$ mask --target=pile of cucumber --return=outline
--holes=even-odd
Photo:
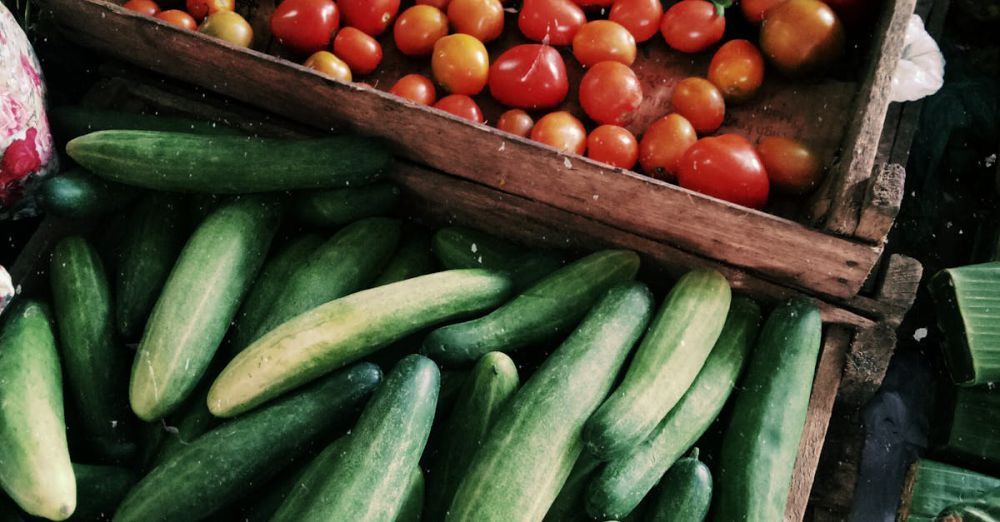
[[[51,251],[49,296],[20,296],[4,314],[0,328],[0,487],[0,514],[16,519],[148,521],[228,520],[263,521],[446,521],[705,520],[773,522],[783,517],[820,347],[821,323],[817,306],[801,299],[777,305],[764,322],[758,304],[732,294],[725,277],[713,270],[695,270],[678,279],[662,300],[636,278],[641,261],[633,251],[605,250],[569,259],[562,253],[529,250],[481,232],[456,226],[431,231],[391,216],[400,191],[381,178],[390,156],[380,143],[359,138],[288,141],[218,134],[185,134],[144,130],[105,130],[70,141],[67,152],[83,169],[47,192],[46,202],[63,215],[86,216],[102,224],[91,234],[62,238]],[[722,433],[712,427],[728,402]],[[87,186],[67,191],[67,181]]]

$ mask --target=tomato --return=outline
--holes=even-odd
[[[518,136],[525,137],[529,136],[534,125],[534,121],[530,115],[523,110],[519,109],[512,109],[503,113],[500,117],[497,123],[497,128],[501,130]]]
[[[352,74],[348,65],[334,54],[327,51],[318,51],[313,54],[304,62],[304,66],[320,72],[332,78],[348,82],[352,81]]]
[[[416,5],[427,5],[438,8],[443,11],[447,9],[450,0],[416,0]]]
[[[790,0],[769,12],[761,27],[760,42],[763,53],[778,69],[790,75],[800,75],[818,70],[836,60],[843,54],[845,45],[845,35],[840,21],[830,7],[818,0]]]
[[[339,0],[339,6],[343,13],[345,25],[355,27],[368,34],[376,37],[382,34],[393,22],[398,12],[400,5],[400,0]]]
[[[334,54],[342,59],[350,68],[353,73],[363,75],[369,74],[375,71],[382,60],[383,54],[381,46],[373,37],[353,27],[345,27],[339,31],[334,39],[333,48]]]
[[[673,110],[688,120],[699,134],[706,134],[714,132],[722,125],[725,115],[725,103],[721,92],[710,82],[702,78],[692,77],[683,80],[676,85],[671,97],[671,103]]]
[[[587,23],[579,30],[573,40],[573,54],[584,68],[603,61],[615,61],[631,66],[636,57],[637,52],[635,39],[631,33],[621,25],[615,22],[606,20],[596,20]]]
[[[186,0],[186,11],[199,22],[203,20],[210,15],[220,11],[235,11],[235,4],[234,0]]]
[[[489,72],[489,57],[486,49],[480,41],[471,36],[463,34],[453,34],[440,39],[434,44],[431,65],[434,78],[440,84],[450,93],[472,95],[478,94],[486,85]]]
[[[591,67],[580,82],[579,93],[580,104],[588,116],[598,123],[623,126],[631,122],[643,99],[642,89],[639,81],[632,69],[618,62],[604,61]]]
[[[582,155],[586,151],[587,139],[587,133],[581,121],[568,112],[564,111],[559,111],[545,115],[536,123],[531,132],[531,139],[555,148],[561,152],[568,152]]]
[[[612,6],[614,0],[573,0],[575,4],[576,4],[582,8],[607,8]]]
[[[866,28],[872,25],[878,14],[878,8],[881,6],[882,2],[878,0],[825,0],[825,2],[837,15],[847,29],[851,31],[855,31]]]
[[[752,23],[758,24],[763,20],[767,12],[788,0],[740,0],[740,6],[745,18]]]
[[[625,27],[634,37],[637,42],[644,42],[651,38],[657,33],[663,13],[663,8],[660,0],[615,0],[610,12],[608,19]]]
[[[249,23],[240,15],[232,11],[219,11],[208,16],[199,28],[199,32],[209,35],[242,47],[249,47],[253,39],[253,31]]]
[[[279,43],[300,54],[308,54],[327,48],[340,23],[340,15],[337,5],[331,0],[284,0],[275,10],[270,19],[271,32],[277,39]]]
[[[160,13],[160,7],[153,0],[130,0],[123,5],[124,8],[150,16],[155,16]]]
[[[698,139],[694,127],[682,116],[672,113],[652,123],[646,130],[639,144],[639,162],[643,170],[647,175],[659,179],[671,180],[676,178],[679,162],[685,153]]]
[[[484,123],[484,118],[481,110],[474,100],[468,96],[457,94],[446,96],[433,105],[436,108],[452,114],[461,118],[478,123]]]
[[[568,94],[569,86],[565,65],[560,53],[550,46],[538,44],[525,44],[513,47],[500,55],[490,68],[489,75],[489,86],[491,95],[500,102],[509,106],[528,109],[550,108],[562,103]]]
[[[388,92],[407,99],[419,104],[428,105],[432,105],[436,100],[436,90],[432,81],[428,78],[419,74],[408,74],[397,81]]]
[[[576,33],[587,22],[585,14],[581,8],[569,0],[524,0],[518,19],[518,25],[523,35],[528,39],[539,42],[546,42],[551,45],[570,45]]]
[[[436,42],[448,34],[448,19],[441,10],[431,6],[423,5],[416,5],[405,10],[396,21],[393,31],[394,40],[398,49],[403,53],[410,56],[422,56],[431,54]]]
[[[709,66],[708,78],[721,92],[727,102],[743,102],[753,97],[758,91],[764,80],[764,64],[762,56],[754,44],[746,40],[736,39],[723,44],[714,55]]]
[[[725,17],[718,14],[715,5],[705,0],[685,0],[676,4],[666,11],[661,21],[660,30],[668,45],[676,50],[687,53],[694,53],[702,51],[720,41],[725,31]]]
[[[630,169],[634,166],[638,158],[638,145],[636,139],[632,133],[623,127],[611,125],[602,125],[591,132],[587,141],[587,157],[619,168]]]
[[[454,32],[468,34],[485,43],[493,41],[502,34],[504,26],[504,11],[500,0],[451,0],[448,6],[447,15]]]
[[[155,17],[180,28],[193,31],[197,29],[197,24],[193,17],[184,11],[175,9],[171,10],[163,11],[155,15]]]
[[[758,209],[763,208],[767,202],[769,190],[769,181],[763,163],[752,145],[742,135],[726,134],[720,136],[702,138],[690,147],[679,162],[678,178],[679,186],[743,206]]]
[[[776,190],[790,194],[801,195],[812,191],[818,186],[822,178],[822,169],[819,161],[815,154],[804,144],[794,139],[779,137],[763,137],[758,144],[757,151],[762,160],[771,184]]]

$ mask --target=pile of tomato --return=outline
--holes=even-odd
[[[727,105],[752,103],[770,70],[792,78],[820,72],[844,55],[848,30],[870,22],[874,1],[858,0],[744,0],[737,6],[749,23],[760,25],[757,42],[739,38],[726,41],[726,11],[732,0],[682,0],[665,4],[657,0],[420,0],[401,6],[400,0],[282,0],[269,20],[272,35],[290,54],[304,57],[303,65],[348,83],[377,71],[383,59],[383,44],[389,40],[400,53],[412,58],[430,60],[431,77],[408,73],[388,89],[391,93],[483,125],[484,114],[473,97],[486,93],[508,109],[494,123],[499,129],[624,169],[640,168],[647,175],[744,206],[763,208],[771,190],[798,195],[814,190],[822,178],[823,166],[808,145],[790,137],[764,137],[755,145],[739,134],[714,135],[724,123]],[[714,53],[704,77],[684,78],[671,94],[671,110],[642,131],[638,139],[628,128],[643,101],[643,88],[632,67],[642,44],[660,36],[676,53]],[[188,29],[197,30],[246,47],[254,38],[249,24],[234,11],[234,0],[186,0],[187,10],[160,10],[152,0],[130,0],[125,6]],[[571,91],[567,64],[585,70],[575,90],[583,115],[560,110]],[[486,46],[506,33],[515,30],[530,42],[490,53]]]

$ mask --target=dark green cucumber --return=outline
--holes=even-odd
[[[466,379],[457,397],[457,402],[446,421],[438,445],[440,452],[429,469],[429,475],[434,478],[428,485],[426,511],[430,520],[443,520],[444,515],[472,457],[481,445],[498,414],[520,385],[516,364],[506,355],[498,352],[492,352],[482,356]]]
[[[208,367],[260,266],[277,227],[282,207],[273,199],[253,196],[238,198],[216,209],[197,229],[184,247],[151,314],[133,365],[129,396],[133,411],[142,419],[148,421],[161,418],[175,409],[189,396]]]
[[[564,260],[557,254],[547,251],[532,251],[512,259],[506,268],[516,289],[522,290],[530,287],[544,278],[552,274],[564,266]]]
[[[760,326],[761,312],[756,303],[746,298],[735,297],[732,303],[723,331],[694,382],[677,404],[647,439],[628,455],[611,460],[591,482],[586,499],[588,511],[595,516],[612,518],[625,516],[639,505],[665,473],[704,433],[716,419],[736,385]]]
[[[54,520],[65,520],[73,513],[76,505],[76,484],[68,450],[63,405],[62,375],[49,313],[43,304],[29,300],[16,300],[4,311],[0,334],[0,444],[0,486],[26,513]]]
[[[406,489],[406,495],[395,521],[398,522],[421,522],[423,514],[425,491],[425,481],[423,472],[418,465],[411,474],[411,477]]]
[[[43,181],[37,193],[39,204],[46,213],[58,217],[78,219],[91,218],[111,213],[128,205],[134,201],[139,193],[135,188],[101,179],[80,168],[64,172]]]
[[[807,412],[821,341],[822,323],[817,305],[803,299],[794,299],[778,306],[768,317],[758,340],[741,388],[736,394],[732,416],[724,435],[718,466],[718,494],[714,500],[716,520],[758,522],[782,520]]]
[[[262,483],[279,470],[278,465],[305,450],[308,443],[328,434],[337,427],[346,425],[358,405],[379,383],[382,373],[373,365],[361,363],[330,376],[295,394],[284,397],[265,408],[225,423],[178,450],[174,455],[158,465],[133,488],[116,513],[115,521],[140,521],[202,520],[242,495],[249,485]]]
[[[365,218],[389,215],[399,199],[400,191],[396,185],[388,182],[378,182],[367,186],[323,191],[310,191],[298,195],[293,204],[293,214],[296,219],[307,224],[322,227],[330,227],[341,226]]]
[[[71,140],[66,146],[66,152],[72,159],[98,176],[124,184],[165,191],[228,194],[331,188],[366,185],[380,178],[391,163],[389,151],[380,140],[349,135],[312,139],[286,139],[233,136],[206,136],[197,134],[147,131],[109,131],[91,133]]]
[[[274,522],[297,522],[296,516],[312,502],[323,480],[330,472],[338,461],[343,452],[346,436],[331,443],[317,455],[311,459],[304,469],[296,476],[283,501],[267,520]]]
[[[151,467],[167,460],[183,448],[214,428],[218,425],[219,419],[213,416],[208,409],[206,400],[207,392],[207,383],[200,383],[198,388],[186,401],[169,422],[169,427],[164,436],[154,457],[150,461]]]
[[[97,466],[73,463],[73,468],[76,478],[78,503],[71,520],[87,521],[104,520],[109,520],[122,500],[138,480],[138,476],[129,469],[115,466]]]
[[[480,449],[476,452],[456,493],[446,517],[446,521],[509,522],[542,520],[561,489],[583,449],[582,430],[584,423],[608,393],[630,350],[648,325],[652,306],[652,296],[644,285],[633,282],[617,286],[606,293],[591,310],[585,319],[505,406]]]
[[[544,522],[579,522],[591,520],[585,510],[584,497],[588,483],[603,463],[587,451],[582,451],[558,495],[545,515]]]
[[[731,301],[731,291],[726,278],[714,270],[695,270],[684,275],[671,290],[634,357],[622,382],[587,423],[584,436],[589,450],[599,458],[607,460],[627,454],[643,442],[683,396],[697,376],[722,331]]]
[[[242,134],[237,129],[212,122],[181,117],[132,113],[120,111],[96,109],[76,106],[64,106],[51,109],[48,115],[57,136],[66,140],[94,132],[106,130],[138,130],[180,132],[213,135],[229,135]]]
[[[673,521],[704,522],[711,504],[713,482],[711,472],[707,466],[698,459],[698,451],[696,447],[690,456],[678,460],[664,476],[659,485],[656,499],[647,518],[652,522],[668,522]]]
[[[432,252],[429,233],[420,228],[409,228],[404,226],[402,238],[396,253],[373,283],[372,286],[381,286],[431,273],[437,270],[437,264]]]
[[[226,417],[236,415],[330,371],[362,358],[406,336],[439,323],[495,307],[510,294],[510,279],[502,273],[471,269],[439,272],[359,292],[327,303],[302,314],[271,331],[234,358],[215,381],[209,393],[209,407],[214,415]]]
[[[481,318],[440,328],[428,335],[423,344],[423,353],[445,364],[467,364],[492,351],[511,352],[523,347],[553,339],[573,328],[594,303],[612,287],[635,276],[639,266],[639,257],[633,251],[609,250],[593,254],[568,265],[543,279],[494,312]]]
[[[463,227],[453,226],[440,229],[434,234],[432,241],[433,252],[443,267],[447,269],[480,268],[503,270],[507,268],[509,261],[525,253],[523,249],[498,237],[476,230]]]

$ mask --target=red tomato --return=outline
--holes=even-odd
[[[614,0],[573,0],[575,4],[576,4],[582,8],[608,8],[613,4]]]
[[[788,0],[741,0],[739,3],[745,18],[752,23],[760,23],[764,18],[767,12]]]
[[[495,40],[502,34],[504,26],[504,11],[500,0],[451,0],[448,6],[447,15],[454,32],[468,34],[485,43]]]
[[[466,95],[455,94],[446,96],[433,105],[434,107],[464,119],[477,123],[484,123],[484,118],[480,108],[473,99]]]
[[[531,40],[539,42],[546,42],[551,45],[570,45],[576,33],[587,21],[584,12],[580,7],[569,0],[524,0],[518,19],[518,26],[525,37]]]
[[[210,15],[220,11],[235,11],[235,4],[234,0],[186,0],[186,11],[199,22],[203,20]]]
[[[547,114],[537,122],[531,132],[531,139],[555,148],[561,152],[568,152],[582,155],[586,151],[587,139],[586,130],[580,120],[564,110]]]
[[[447,9],[450,0],[416,0],[416,5],[428,5],[442,10],[443,11]]]
[[[801,195],[812,191],[820,184],[822,177],[822,170],[819,160],[811,150],[804,144],[796,140],[782,137],[763,137],[756,148],[762,160],[771,184],[776,190],[790,194]]]
[[[497,128],[501,130],[518,136],[525,137],[529,136],[534,125],[534,121],[530,115],[521,109],[512,109],[503,113],[500,117],[497,123]]]
[[[334,54],[327,51],[318,51],[313,54],[304,62],[304,66],[320,72],[332,78],[348,82],[352,81],[352,74],[348,65]]]
[[[432,81],[427,77],[417,74],[408,74],[395,83],[389,92],[396,95],[407,99],[419,104],[428,105],[432,105],[436,100],[436,90]]]
[[[742,136],[731,134],[725,134],[720,136],[702,138],[690,147],[679,162],[678,181],[682,187],[740,205],[757,209],[763,208],[768,201],[769,181],[763,163],[753,146]]]
[[[327,48],[330,44],[332,36],[339,26],[340,16],[337,6],[332,0],[284,0],[275,10],[271,17],[270,22],[272,34],[277,38],[278,42],[297,53],[306,54]]]
[[[434,7],[425,5],[416,5],[404,11],[396,21],[393,32],[394,40],[398,49],[403,53],[410,56],[423,56],[431,53],[436,42],[448,34],[448,19],[442,11]]]
[[[753,97],[758,91],[764,80],[764,65],[763,58],[754,44],[746,40],[736,39],[723,44],[714,55],[709,66],[708,78],[721,92],[727,102],[743,102]]]
[[[698,138],[695,129],[683,116],[674,113],[666,116],[656,121],[649,126],[643,135],[639,145],[639,162],[643,170],[647,175],[659,179],[672,180],[676,178],[679,162],[690,146],[696,143]]]
[[[400,6],[400,0],[339,0],[339,6],[343,13],[345,25],[355,27],[368,34],[376,37],[380,35],[391,25],[397,14]]]
[[[573,54],[584,68],[603,61],[616,61],[630,66],[634,62],[637,52],[635,39],[631,33],[621,25],[615,22],[606,20],[596,20],[587,23],[579,30],[573,40]]]
[[[688,120],[699,134],[706,134],[714,132],[722,125],[725,115],[725,103],[721,93],[711,82],[701,78],[691,77],[683,80],[676,85],[671,97],[671,103],[673,110]]]
[[[686,0],[673,5],[663,16],[660,27],[660,31],[669,46],[681,52],[694,53],[704,50],[720,41],[725,31],[725,17],[718,14],[715,5],[705,0]]]
[[[122,6],[127,9],[150,16],[155,16],[160,13],[160,7],[153,0],[130,0]]]
[[[193,17],[184,11],[175,9],[160,12],[154,17],[181,28],[193,31],[197,29],[197,24]]]
[[[489,57],[486,49],[480,41],[468,35],[462,34],[453,34],[440,39],[434,44],[432,58],[432,70],[435,80],[449,92],[455,94],[475,95],[482,91],[486,84],[489,71]]]
[[[604,61],[591,67],[580,82],[579,93],[580,104],[589,117],[600,124],[604,124],[624,126],[631,122],[643,99],[642,89],[639,81],[632,69],[618,62]]]
[[[587,157],[619,168],[630,169],[634,166],[638,158],[638,145],[636,139],[632,133],[624,128],[612,125],[602,125],[591,132],[587,141]]]
[[[657,33],[663,13],[663,8],[660,0],[615,0],[608,19],[618,23],[631,32],[637,42],[643,42],[651,38]]]
[[[333,49],[335,54],[343,60],[350,68],[353,73],[364,75],[374,72],[382,60],[383,54],[381,46],[377,41],[369,35],[353,27],[345,27],[338,32],[334,40]]]
[[[553,107],[563,102],[570,90],[565,65],[560,53],[552,47],[538,44],[526,44],[513,47],[499,56],[489,69],[489,86],[491,95],[500,102],[509,106],[528,109],[540,109]]]
[[[253,39],[253,30],[249,23],[240,15],[233,11],[217,11],[206,18],[199,28],[199,32],[215,37],[241,47],[249,47]]]
[[[840,21],[830,7],[818,0],[789,0],[783,4],[769,11],[761,27],[760,42],[763,53],[779,70],[790,75],[800,75],[818,70],[836,60],[843,54],[845,45],[845,35]]]

